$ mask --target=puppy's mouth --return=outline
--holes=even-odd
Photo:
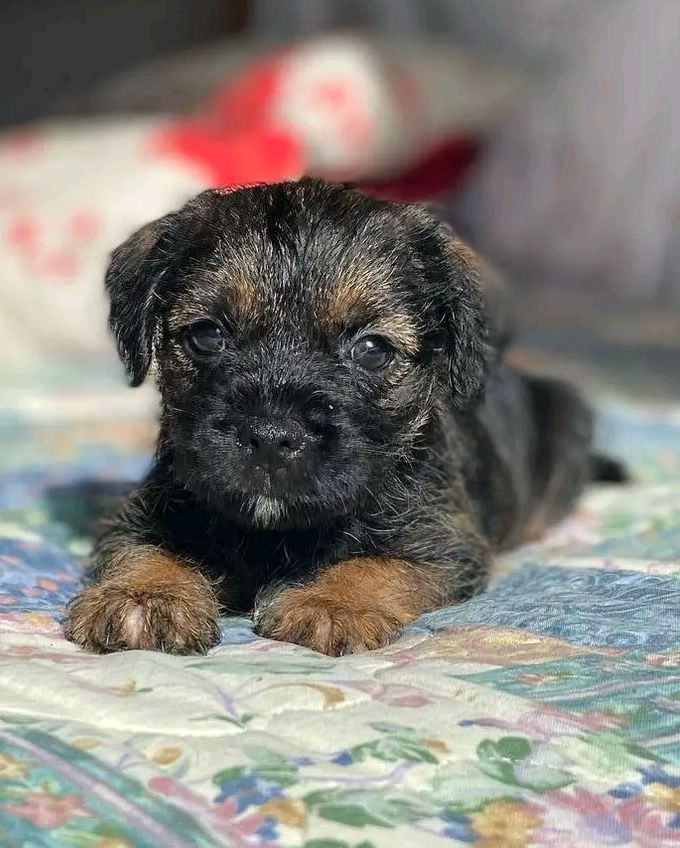
[[[340,470],[320,475],[309,473],[292,478],[267,472],[244,476],[236,495],[225,499],[224,507],[238,523],[260,529],[284,529],[303,528],[332,521],[349,512],[360,499],[362,488],[350,474],[344,476]]]
[[[313,476],[306,467],[265,467],[258,465],[247,464],[242,470],[243,484],[243,493],[248,496],[265,496],[277,499],[286,500],[305,494],[313,482]]]
[[[307,525],[325,516],[332,516],[342,511],[342,504],[337,504],[322,494],[325,488],[322,481],[314,476],[308,477],[303,472],[296,475],[266,470],[257,469],[247,472],[247,481],[239,493],[239,521],[262,529],[279,529]]]

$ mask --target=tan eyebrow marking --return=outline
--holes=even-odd
[[[379,309],[385,299],[385,282],[381,280],[379,276],[371,274],[366,268],[344,270],[330,289],[323,305],[327,317],[336,322],[341,322],[354,315],[358,311],[364,311],[368,309]]]
[[[403,348],[406,353],[413,354],[417,353],[419,346],[419,338],[416,326],[410,316],[390,306],[390,294],[389,267],[372,267],[362,263],[341,270],[336,280],[322,296],[322,300],[317,311],[318,320],[322,327],[332,332],[337,332],[346,326],[357,322],[366,321],[368,333],[373,326],[377,332],[382,332],[391,337],[395,344]]]

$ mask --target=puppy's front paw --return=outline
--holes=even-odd
[[[428,572],[406,561],[390,558],[365,557],[346,560],[324,569],[314,582],[304,587],[286,588],[264,597],[255,610],[256,631],[264,637],[296,643],[332,656],[375,649],[385,645],[395,638],[404,626],[425,610],[433,608],[437,596],[436,582]]]
[[[193,654],[204,653],[219,641],[218,602],[209,583],[199,572],[154,549],[132,548],[122,553],[103,581],[84,590],[69,603],[64,631],[67,639],[87,649],[98,653],[135,649],[160,650],[178,654]]]
[[[299,644],[331,656],[336,656],[370,650],[385,646],[397,635],[405,622],[392,610],[367,601],[358,609],[318,593],[314,587],[285,589],[259,613],[257,624],[257,632],[264,637]]]

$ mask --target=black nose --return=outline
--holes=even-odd
[[[304,449],[305,433],[302,425],[294,421],[279,422],[263,420],[248,423],[241,426],[238,433],[240,443],[243,449],[249,453],[256,464],[272,468],[283,467]]]

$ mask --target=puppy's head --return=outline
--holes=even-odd
[[[224,192],[206,191],[177,212],[144,227],[114,252],[107,276],[111,325],[133,386],[141,383],[155,357],[164,407],[162,440],[177,478],[199,497],[242,522],[268,527],[305,526],[356,509],[366,497],[390,496],[396,467],[407,462],[444,403],[466,408],[481,394],[487,353],[485,324],[473,266],[466,253],[443,226],[422,209],[377,201],[339,186],[308,180]]]

